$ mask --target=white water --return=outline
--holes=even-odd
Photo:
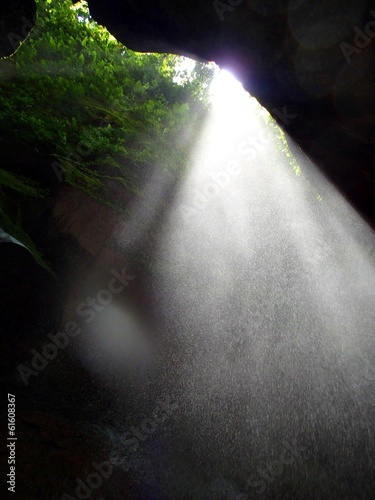
[[[366,491],[374,451],[375,319],[375,241],[373,233],[342,197],[302,154],[297,159],[302,171],[298,176],[279,146],[276,134],[264,120],[247,94],[234,86],[231,94],[218,90],[212,121],[207,124],[199,146],[192,156],[190,167],[160,239],[157,260],[161,270],[159,279],[155,284],[155,295],[169,340],[169,350],[166,359],[169,391],[181,405],[175,432],[175,441],[185,443],[191,459],[183,460],[173,484],[176,497],[193,483],[200,485],[192,498],[203,497],[200,488],[207,488],[207,498],[217,498],[212,489],[217,481],[224,481],[233,495],[243,493],[252,498],[262,493],[274,496],[285,480],[299,491],[327,492],[327,485],[333,484],[343,492],[358,481],[357,491]],[[289,469],[265,479],[261,474],[283,451],[283,440],[303,444],[305,450]],[[299,489],[306,472],[308,478],[306,490]],[[181,455],[175,449],[172,462]]]
[[[366,224],[300,151],[296,163],[286,156],[276,130],[265,122],[266,112],[225,74],[216,83],[214,109],[192,156],[172,207],[162,223],[154,263],[158,271],[152,284],[150,309],[154,310],[154,321],[146,329],[124,302],[122,311],[111,306],[101,314],[97,330],[88,337],[80,355],[117,395],[126,394],[117,401],[117,429],[106,427],[114,447],[119,447],[141,498],[165,499],[268,498],[352,498],[362,492],[364,498],[371,498],[375,450],[374,440],[375,330],[375,236]],[[134,436],[131,425],[139,426],[154,415],[150,412],[166,396],[179,406],[163,425],[157,424],[155,431],[138,439],[136,450],[128,450],[122,436]],[[124,364],[131,370],[142,370],[139,358],[145,355],[150,338],[156,339],[157,369],[150,375],[145,373],[142,388],[137,378],[132,402],[127,391],[132,376],[121,377]],[[115,235],[119,242],[133,242],[131,228],[127,224]],[[130,294],[137,285],[137,275],[127,289]],[[154,197],[160,198],[164,187],[161,183]],[[96,341],[97,355],[89,357]],[[149,223],[154,215],[145,210]]]

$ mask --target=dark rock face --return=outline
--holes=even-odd
[[[374,145],[375,127],[375,0],[329,0],[314,2],[299,0],[225,0],[221,1],[203,0],[88,0],[92,15],[129,48],[140,51],[168,51],[215,61],[221,66],[232,70],[244,84],[245,88],[267,108],[290,135],[317,164],[371,224],[375,225],[375,149]]]
[[[8,0],[0,4],[0,58],[8,56],[12,54],[26,37],[28,33],[35,23],[36,6],[34,0]]]

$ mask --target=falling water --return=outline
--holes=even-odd
[[[142,390],[138,386],[135,406],[139,422],[146,422],[150,411],[146,401],[169,397],[175,408],[165,423],[139,438],[130,456],[125,449],[126,463],[144,498],[232,498],[352,498],[360,491],[369,498],[374,484],[375,337],[375,240],[372,231],[335,188],[295,146],[293,157],[281,132],[265,111],[224,71],[215,81],[213,108],[173,202],[160,227],[154,262],[156,269],[150,291],[154,321],[151,334],[158,341],[157,368]],[[116,329],[108,308],[109,318],[100,339],[101,358],[111,373],[113,387],[121,384],[115,375],[116,364],[124,362],[121,351],[148,341],[127,323],[127,336],[121,339],[121,312],[116,311]],[[116,430],[107,429],[111,442],[119,444],[121,433],[130,428],[128,422]],[[103,369],[97,359],[93,361],[92,370]]]
[[[160,236],[157,259],[160,272],[154,290],[169,345],[165,357],[168,391],[181,404],[174,431],[175,445],[168,463],[174,463],[174,475],[159,489],[172,498],[218,498],[225,493],[231,498],[252,498],[286,492],[317,498],[320,494],[346,495],[351,487],[365,489],[374,465],[375,306],[375,254],[374,235],[357,213],[300,151],[295,161],[266,114],[235,82],[223,72],[217,85],[213,114],[192,157],[189,170]],[[288,466],[280,458],[288,445],[297,450]]]

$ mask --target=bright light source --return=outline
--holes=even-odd
[[[216,74],[213,80],[211,87],[212,99],[215,104],[227,105],[231,104],[236,104],[244,100],[244,94],[249,97],[245,92],[241,83],[237,81],[235,77],[228,71],[223,69],[217,69]]]
[[[211,97],[211,101],[213,109],[211,124],[214,132],[210,131],[210,135],[215,137],[218,146],[223,140],[228,143],[228,136],[239,135],[245,130],[254,125],[260,112],[261,108],[257,100],[251,96],[243,87],[241,83],[227,70],[217,67],[216,73],[210,88]]]
[[[257,122],[262,109],[257,100],[249,95],[244,89],[241,83],[228,71],[220,68],[216,66],[215,74],[210,89],[210,93],[211,111],[196,149],[192,156],[192,167],[194,172],[200,171],[206,175],[210,168],[215,169],[216,162],[222,162],[224,157],[228,157],[229,160],[242,136],[248,131],[257,127]],[[202,168],[202,158],[210,158],[209,163],[201,169],[196,170],[193,163],[198,162]]]
[[[218,109],[226,112],[230,114],[237,113],[242,109],[242,114],[249,111],[249,107],[261,109],[257,100],[250,95],[243,87],[241,83],[227,70],[217,67],[215,75],[210,88],[211,94],[211,100],[215,109]],[[247,106],[245,111],[242,106]]]

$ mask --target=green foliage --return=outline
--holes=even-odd
[[[8,188],[23,194],[35,197],[42,197],[46,196],[47,192],[46,190],[42,190],[38,185],[38,184],[24,177],[2,169],[0,169],[0,186]]]
[[[295,157],[292,152],[291,152],[283,130],[278,127],[279,132],[278,136],[277,136],[282,146],[282,151],[288,160],[290,166],[293,170],[296,176],[300,176],[301,174],[301,169]]]
[[[302,171],[300,166],[295,156],[290,149],[285,133],[276,122],[274,118],[268,113],[263,117],[268,126],[272,127],[278,140],[279,149],[286,157],[290,166],[294,172],[297,177],[302,176]],[[304,181],[304,185],[309,187],[309,190],[317,201],[322,204],[323,199],[320,194],[316,192],[316,188],[311,182],[308,177],[305,176]]]
[[[48,192],[43,190],[35,183],[28,179],[10,172],[0,169],[0,228],[8,235],[12,237],[9,241],[13,238],[20,244],[30,251],[38,263],[44,268],[52,273],[52,271],[41,255],[28,235],[22,228],[22,224],[21,207],[27,197],[44,198]],[[13,203],[14,197],[14,193],[18,193],[17,203]]]
[[[6,151],[9,137],[17,138],[22,147],[60,165],[64,172],[64,181],[111,205],[109,181],[118,183],[129,191],[137,195],[141,194],[142,181],[150,166],[160,168],[170,175],[178,175],[188,158],[190,140],[181,141],[181,137],[192,137],[199,121],[207,109],[207,92],[208,84],[213,75],[213,69],[198,62],[190,73],[179,68],[181,57],[165,54],[140,54],[129,50],[115,40],[107,31],[92,20],[85,1],[73,6],[69,0],[37,0],[37,23],[26,41],[19,47],[14,56],[0,62],[0,147]],[[10,234],[19,236],[22,226],[22,216],[15,217],[15,213],[22,214],[26,197],[44,195],[45,191],[32,180],[43,177],[35,169],[41,167],[32,162],[22,174],[11,166],[12,174],[5,165],[0,165],[0,186],[13,193],[12,201],[2,205],[2,226],[7,225]]]
[[[204,80],[208,78],[207,70],[197,70],[179,86],[174,80],[177,56],[161,54],[137,54],[124,48],[104,29],[92,21],[83,2],[77,9],[72,9],[68,0],[59,0],[52,3],[38,0],[38,30],[32,35],[26,47],[18,52],[14,60],[15,71],[12,79],[6,83],[2,98],[4,111],[0,116],[0,126],[4,123],[29,144],[36,146],[44,154],[65,156],[67,147],[74,148],[83,140],[90,138],[90,152],[85,155],[85,163],[89,165],[108,155],[115,161],[115,153],[121,153],[121,161],[116,163],[120,171],[151,160],[178,136],[187,124],[192,103],[201,106]],[[172,154],[163,159],[168,162],[165,168],[174,168],[179,162],[179,154]],[[140,150],[146,150],[149,154],[140,156]]]

